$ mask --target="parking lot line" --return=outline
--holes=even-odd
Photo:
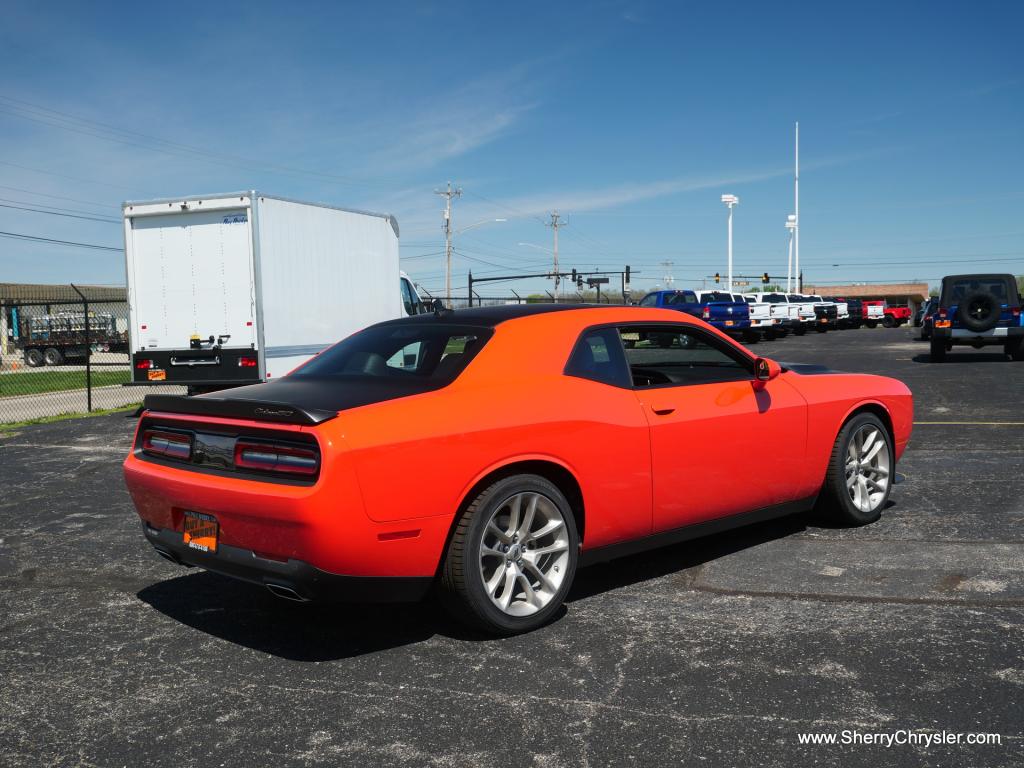
[[[1024,422],[1019,421],[1007,422],[1000,422],[994,421],[990,422],[974,421],[914,421],[913,426],[924,425],[951,425],[974,426],[1024,426]]]

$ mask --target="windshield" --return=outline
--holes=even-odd
[[[785,295],[779,294],[767,294],[762,297],[762,301],[770,303],[788,303]]]
[[[793,302],[801,302],[806,300],[805,298],[799,295],[794,294],[790,294],[788,298]]]
[[[665,295],[664,301],[664,305],[669,306],[692,303],[697,303],[696,295],[690,291],[683,291],[672,294]]]
[[[415,382],[444,386],[456,378],[492,335],[492,329],[431,322],[414,322],[372,326],[351,336],[320,354],[293,373],[291,377],[326,377],[340,379],[365,379]]]

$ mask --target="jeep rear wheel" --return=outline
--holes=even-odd
[[[945,339],[937,338],[933,335],[930,341],[930,360],[934,363],[939,363],[945,361],[946,351]]]
[[[1007,343],[1004,348],[1006,354],[1014,361],[1024,361],[1024,338],[1018,338]]]

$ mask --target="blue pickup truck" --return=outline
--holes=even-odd
[[[930,346],[931,362],[942,362],[954,345],[968,345],[978,349],[988,345],[1001,345],[1006,355],[1017,361],[1024,361],[1024,317],[1022,313],[1022,302],[1015,277],[1010,274],[969,274],[944,276],[937,306],[933,310]]]
[[[731,335],[741,337],[747,341],[757,341],[761,333],[751,327],[749,305],[745,302],[736,302],[731,294],[717,291],[669,290],[660,290],[648,294],[639,302],[640,306],[671,309],[684,312],[703,320],[719,330]]]

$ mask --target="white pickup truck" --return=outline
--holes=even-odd
[[[778,313],[773,313],[771,304],[760,300],[749,294],[733,293],[733,297],[738,302],[746,302],[750,310],[751,329],[764,335],[766,339],[771,340],[784,335],[788,330],[788,323],[783,323]]]
[[[796,335],[803,335],[806,331],[805,319],[801,317],[799,304],[791,301],[788,295],[783,293],[774,292],[770,293],[756,293],[750,294],[756,301],[769,304],[773,318],[779,319],[782,332],[791,331]],[[813,318],[813,309],[811,313]]]

